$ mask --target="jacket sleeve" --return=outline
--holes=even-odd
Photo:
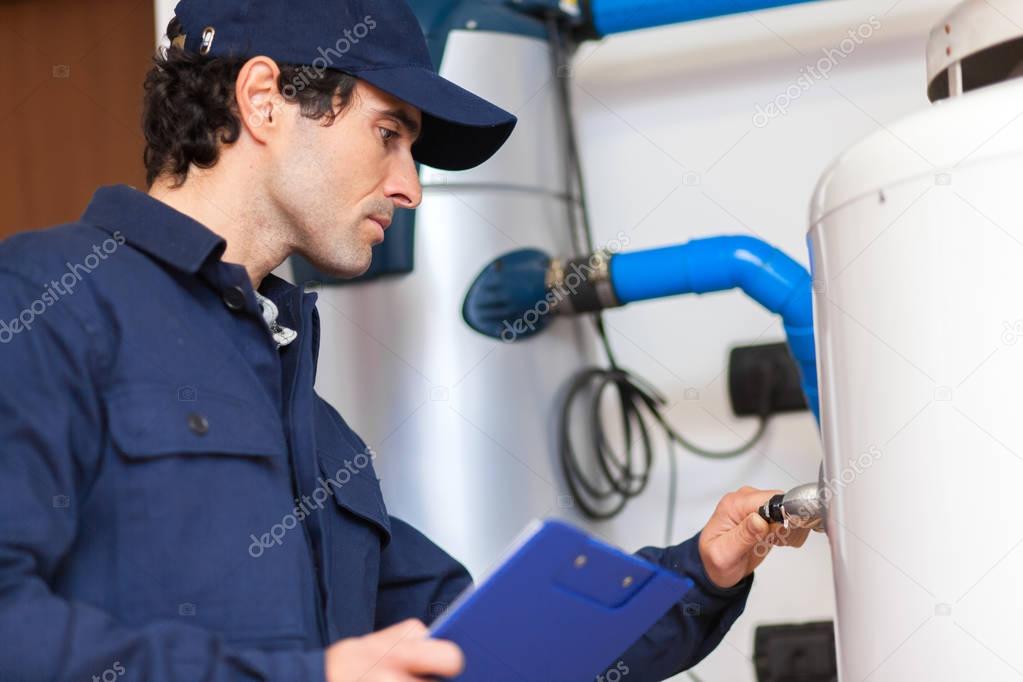
[[[409,524],[391,516],[392,538],[382,555],[380,580],[377,598],[376,629],[380,629],[409,618],[417,618],[428,624],[440,616],[462,591],[473,584],[470,575],[463,566]]]
[[[692,580],[695,586],[624,653],[609,665],[609,669],[616,668],[623,677],[627,669],[629,682],[654,682],[667,679],[694,666],[711,652],[721,641],[733,623],[743,612],[753,581],[752,574],[735,586],[724,590],[714,585],[706,573],[698,551],[699,534],[680,544],[666,548],[644,547],[636,555]]]
[[[267,651],[229,648],[220,636],[201,628],[169,622],[156,622],[143,627],[127,627],[107,613],[83,601],[65,599],[52,590],[63,560],[70,555],[80,528],[77,508],[96,470],[103,437],[102,410],[95,377],[101,362],[102,329],[95,318],[81,314],[83,292],[60,296],[47,286],[0,268],[0,374],[6,384],[0,392],[0,679],[22,682],[80,681],[96,679],[112,669],[121,682],[176,682],[182,680],[201,682],[306,682],[324,680],[323,651]]]

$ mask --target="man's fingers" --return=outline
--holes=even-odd
[[[427,635],[428,629],[423,622],[417,619],[407,619],[376,632],[369,636],[377,637],[388,640],[396,644],[404,639],[413,638],[422,638]]]
[[[411,642],[424,641],[428,633],[428,629],[419,619],[408,619],[368,635],[364,638],[372,641],[379,650],[381,658],[390,656]]]
[[[779,490],[760,490],[749,487],[745,487],[725,497],[729,503],[731,515],[735,521],[746,518],[749,514],[758,512],[761,507],[775,495],[783,492]]]
[[[460,648],[455,644],[447,640],[431,639],[422,639],[409,642],[395,649],[393,657],[403,671],[419,676],[455,677],[461,673],[464,667],[464,656]]]
[[[758,515],[754,513],[748,515],[735,527],[725,533],[715,541],[717,552],[721,565],[732,565],[743,560],[750,551],[759,544],[765,542],[770,528],[769,524]]]
[[[750,514],[734,527],[710,541],[703,556],[705,566],[712,581],[720,587],[731,587],[744,577],[750,571],[751,551],[758,546],[764,548],[759,557],[761,559],[771,547],[767,542],[769,524],[756,514]]]
[[[326,679],[332,682],[414,682],[425,679],[457,677],[464,670],[464,656],[459,647],[451,641],[430,638],[428,629],[421,621],[410,619],[371,634],[342,640],[328,647],[325,654]]]
[[[422,675],[453,677],[458,675],[464,667],[464,659],[461,649],[450,641],[432,639],[428,638],[429,629],[421,620],[409,619],[379,631],[372,636],[387,640],[391,645],[387,654],[403,671],[417,676]]]
[[[788,528],[785,533],[779,532],[775,534],[778,535],[778,541],[774,543],[780,546],[798,547],[802,547],[806,541],[811,531],[810,529],[805,529]]]
[[[754,512],[747,515],[737,529],[737,534],[740,542],[747,550],[751,548],[762,541],[769,532],[770,526],[758,513]]]

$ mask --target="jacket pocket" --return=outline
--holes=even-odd
[[[111,437],[124,455],[131,458],[145,458],[169,455],[216,454],[246,456],[286,456],[287,448],[278,415],[266,406],[253,404],[237,397],[200,388],[147,383],[119,385],[108,392],[105,401]]]
[[[379,481],[372,466],[372,453],[355,451],[347,458],[325,451],[318,451],[319,467],[323,477],[319,484],[332,491],[335,503],[342,511],[372,526],[379,534],[383,547],[389,543],[391,536],[390,519],[385,506]]]
[[[322,516],[324,536],[323,557],[328,599],[327,604],[330,638],[335,639],[366,634],[374,629],[382,550],[391,540],[391,524],[384,505],[379,482],[372,467],[370,453],[343,449],[341,445],[341,452],[322,450],[317,453],[321,475],[319,486],[330,491],[334,501],[325,505]]]
[[[114,451],[102,473],[117,493],[109,501],[110,522],[116,524],[118,543],[115,558],[125,618],[133,624],[163,619],[195,624],[223,634],[229,639],[302,637],[303,608],[312,608],[306,588],[312,579],[303,534],[289,531],[280,544],[254,553],[252,541],[286,518],[294,508],[287,451],[279,418],[269,402],[259,404],[199,387],[192,393],[181,396],[175,386],[147,383],[117,386],[105,395],[108,428]]]
[[[366,634],[374,629],[382,550],[391,540],[391,524],[373,465],[375,454],[348,426],[336,411],[322,399],[317,398],[314,409],[317,461],[321,477],[316,489],[328,492],[334,501],[325,501],[322,515],[324,544],[323,555],[328,600],[327,604],[329,635],[333,639]]]
[[[336,410],[317,395],[314,412],[318,466],[323,476],[319,485],[329,487],[337,506],[345,516],[353,516],[377,530],[384,547],[391,541],[391,527],[380,485],[373,464],[376,454],[348,425]]]

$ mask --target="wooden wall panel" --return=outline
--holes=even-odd
[[[0,0],[0,171],[0,237],[21,231],[73,220],[79,216],[97,186],[121,182],[144,188],[143,141],[140,125],[143,80],[155,47],[153,2],[145,0]]]

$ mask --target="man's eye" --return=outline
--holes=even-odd
[[[398,134],[396,131],[382,127],[379,128],[382,137],[385,142],[388,142],[392,139],[398,136]]]

